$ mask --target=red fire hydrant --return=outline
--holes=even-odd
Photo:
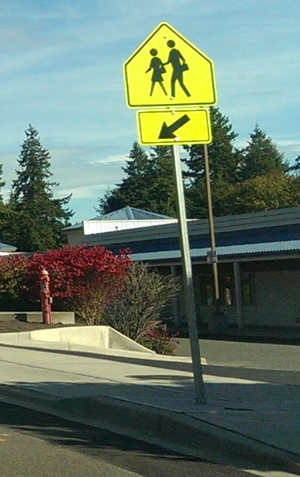
[[[43,268],[40,273],[40,290],[42,309],[43,323],[46,324],[51,324],[51,307],[50,284],[50,279],[48,271],[44,268]]]

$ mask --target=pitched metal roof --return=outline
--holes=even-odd
[[[101,216],[97,217],[91,220],[102,220],[106,221],[121,220],[147,220],[170,219],[174,218],[165,215],[154,213],[128,206],[126,207]]]
[[[0,242],[0,251],[2,251],[13,252],[17,250],[17,247],[10,245]]]
[[[168,216],[147,211],[128,206],[126,207],[101,216],[98,216],[88,220],[89,221],[116,221],[139,220],[160,220],[175,219],[172,217]],[[73,230],[82,229],[83,225],[83,222],[78,222],[73,225],[64,228],[63,231],[69,231]]]

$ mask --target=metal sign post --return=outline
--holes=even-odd
[[[212,266],[214,281],[215,299],[216,309],[216,314],[220,313],[220,294],[219,285],[218,270],[216,248],[215,236],[214,225],[213,213],[212,200],[211,188],[210,177],[209,163],[208,154],[208,149],[207,144],[204,144],[204,162],[205,166],[206,186],[207,192],[208,212],[209,224],[211,247],[211,258]]]
[[[201,360],[197,324],[193,282],[188,231],[187,225],[184,193],[181,166],[180,161],[179,146],[175,145],[173,148],[173,163],[174,177],[176,185],[176,193],[180,240],[182,260],[185,298],[185,303],[188,323],[192,362],[195,387],[196,400],[196,404],[206,404],[205,396]]]
[[[177,205],[184,283],[185,300],[196,394],[196,403],[205,404],[205,399],[199,343],[189,242],[181,166],[179,151],[179,144],[207,144],[212,141],[210,117],[209,111],[204,107],[216,105],[217,99],[213,61],[171,26],[167,22],[162,22],[131,55],[123,66],[127,107],[144,109],[137,113],[139,142],[143,145],[173,146],[173,165],[176,188]],[[215,251],[215,246],[212,242],[212,250]],[[219,278],[215,272],[215,280]],[[144,108],[154,108],[147,111]],[[220,289],[216,283],[216,290]],[[219,296],[216,302],[219,303]]]

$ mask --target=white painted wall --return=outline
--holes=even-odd
[[[79,229],[71,230],[66,232],[67,236],[67,240],[69,245],[73,246],[82,245],[83,239],[83,233],[81,228]]]
[[[164,220],[117,220],[111,221],[101,220],[83,221],[83,234],[87,235],[112,231],[129,229],[133,229],[143,227],[161,225],[177,222],[177,219],[168,219]]]
[[[274,271],[258,272],[254,274],[255,284],[255,299],[256,305],[254,309],[254,323],[260,325],[289,326],[294,326],[300,323],[300,270],[286,270],[282,271]]]

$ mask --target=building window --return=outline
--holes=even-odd
[[[242,290],[243,304],[246,305],[254,305],[254,291],[253,278],[251,273],[243,272],[242,275]]]
[[[200,293],[200,304],[203,305],[213,305],[214,301],[214,285],[212,277],[209,275],[200,275],[199,277]]]
[[[214,304],[214,299],[215,293],[214,286],[214,282],[212,274],[207,274],[203,275],[198,275],[197,285],[196,289],[198,297],[198,301],[201,305],[210,306]],[[235,306],[235,299],[234,274],[219,274],[219,284],[221,305],[226,306]],[[251,273],[242,273],[242,287],[243,305],[254,305],[254,298],[252,278]],[[199,295],[200,293],[200,301],[199,299]]]

